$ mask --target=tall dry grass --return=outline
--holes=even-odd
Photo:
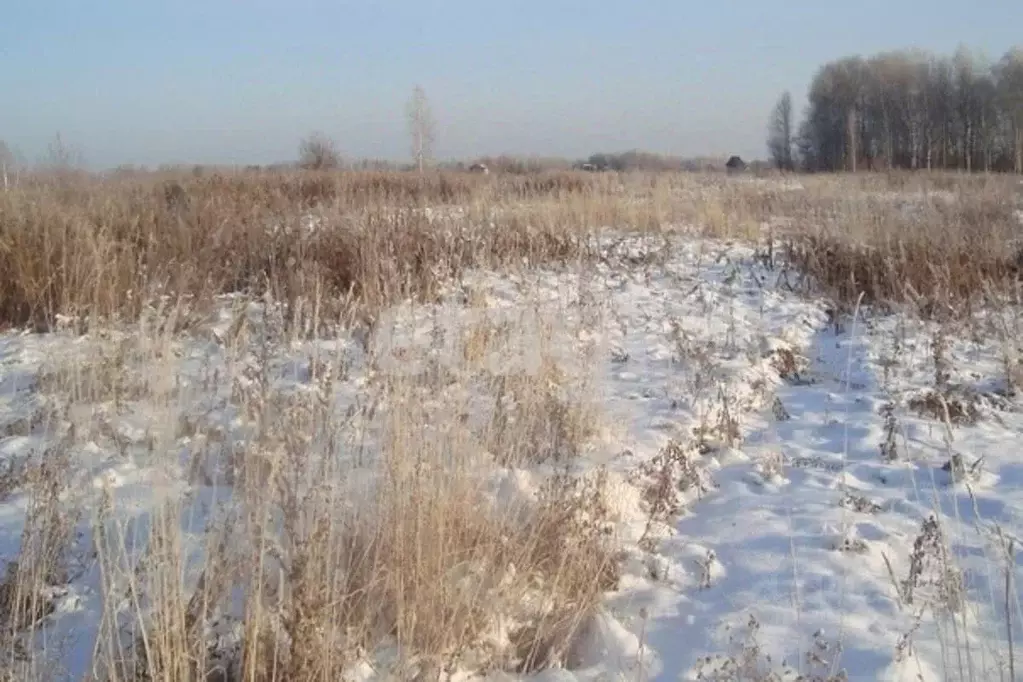
[[[29,433],[54,443],[14,485],[32,500],[19,558],[0,587],[0,615],[10,655],[0,663],[0,679],[51,680],[68,660],[44,635],[61,631],[58,605],[70,583],[99,586],[89,619],[100,624],[86,661],[93,680],[335,680],[364,666],[388,661],[397,679],[433,679],[444,668],[530,670],[573,661],[575,642],[617,577],[613,549],[601,520],[605,504],[599,479],[551,475],[531,499],[501,501],[491,490],[503,471],[574,458],[593,429],[594,407],[553,356],[543,356],[537,372],[496,373],[480,356],[521,352],[521,344],[550,349],[549,327],[538,327],[536,338],[496,337],[471,326],[463,331],[472,344],[446,364],[411,373],[384,363],[389,344],[372,345],[360,370],[342,350],[307,350],[295,360],[292,334],[278,306],[264,301],[261,315],[237,305],[227,333],[215,335],[206,370],[197,371],[186,359],[196,340],[167,321],[181,311],[143,316],[136,329],[122,330],[42,369],[35,385],[49,417]],[[153,471],[147,504],[121,499],[115,489],[68,496],[86,477],[73,455],[84,447],[111,452]],[[282,363],[306,362],[301,380],[281,372]],[[125,433],[122,420],[148,424],[144,434]],[[81,665],[82,641],[72,657]],[[70,578],[72,564],[86,567]]]
[[[910,297],[970,299],[987,285],[1002,288],[1019,271],[1019,185],[1006,177],[898,173],[782,178],[729,178],[714,174],[585,173],[563,172],[484,176],[461,173],[411,174],[375,172],[265,172],[202,176],[168,175],[65,179],[35,178],[0,196],[0,304],[0,325],[51,328],[60,315],[85,323],[112,318],[133,319],[154,300],[166,297],[200,307],[222,292],[270,293],[289,304],[315,288],[334,297],[352,292],[371,305],[386,305],[384,290],[403,296],[428,292],[439,281],[473,265],[499,266],[583,257],[588,236],[597,228],[657,230],[683,225],[720,235],[760,239],[767,225],[787,244],[790,261],[839,299],[886,302]]]
[[[337,679],[381,650],[390,650],[398,678],[432,679],[447,665],[529,671],[553,662],[571,663],[576,635],[616,576],[601,522],[600,484],[555,475],[532,504],[514,512],[494,507],[487,483],[496,472],[540,460],[571,459],[585,444],[594,415],[584,400],[564,398],[565,374],[550,357],[540,373],[503,378],[486,375],[478,361],[487,349],[473,346],[460,366],[399,377],[378,374],[350,413],[333,410],[348,360],[328,353],[310,360],[305,391],[282,390],[274,383],[275,359],[303,329],[317,335],[410,297],[431,298],[446,281],[470,268],[517,268],[594,259],[596,231],[690,229],[725,238],[770,239],[809,285],[848,307],[862,296],[877,305],[913,302],[926,311],[1012,291],[1019,266],[1014,245],[1019,189],[1003,179],[910,175],[760,179],[708,175],[551,173],[532,176],[411,175],[383,173],[244,173],[199,177],[30,180],[0,197],[0,325],[49,329],[68,319],[79,331],[143,320],[125,342],[41,373],[36,386],[51,402],[23,428],[53,440],[53,450],[7,472],[0,489],[24,491],[29,500],[20,555],[0,586],[0,618],[8,654],[0,669],[10,679],[51,680],[59,652],[40,643],[39,633],[81,547],[77,541],[72,452],[88,441],[168,459],[168,490],[142,522],[127,518],[112,495],[89,509],[102,619],[89,662],[95,680],[237,681]],[[184,339],[229,291],[281,314],[253,328],[240,304],[227,333],[211,335],[223,364],[200,381],[181,383],[174,365]],[[114,428],[112,415],[156,405],[164,427],[135,444]],[[218,423],[186,410],[191,401],[226,400],[251,428],[248,436],[234,438]],[[471,380],[492,407],[481,424],[466,424],[469,403],[448,391],[458,378]],[[194,495],[174,495],[174,474],[182,472]],[[201,507],[208,522],[200,530],[186,523]]]
[[[804,207],[791,210],[792,224],[782,232],[790,265],[798,269],[813,286],[830,294],[847,311],[859,301],[883,307],[907,304],[922,315],[941,317],[974,310],[993,295],[1018,300],[1017,284],[1023,272],[1023,218],[1019,212],[1023,202],[1022,188],[1011,179],[937,176],[930,187],[919,178],[896,176],[895,189],[855,190],[856,185],[837,178]]]
[[[593,225],[591,218],[618,221],[617,181],[580,174],[557,173],[492,180],[465,174],[439,174],[422,177],[396,173],[308,173],[243,173],[205,177],[84,179],[56,182],[38,178],[0,196],[0,323],[51,328],[59,315],[93,321],[115,317],[134,319],[148,303],[157,298],[186,299],[197,305],[220,293],[241,291],[259,296],[267,290],[288,303],[316,284],[324,294],[338,295],[352,291],[375,303],[385,289],[402,295],[428,289],[430,282],[474,263],[569,258],[579,251],[580,231]]]

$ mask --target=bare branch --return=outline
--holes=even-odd
[[[315,132],[301,141],[299,151],[299,163],[302,168],[313,170],[325,170],[338,168],[341,164],[341,157],[334,141],[323,133]]]

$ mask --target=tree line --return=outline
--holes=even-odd
[[[819,68],[810,84],[805,112],[798,129],[794,127],[792,96],[784,92],[772,112],[768,127],[768,149],[773,164],[779,169],[817,171],[916,169],[939,169],[973,171],[1012,171],[1023,174],[1023,48],[1015,47],[993,64],[962,47],[951,56],[940,56],[915,49],[881,53],[871,57],[850,56],[830,62]]]

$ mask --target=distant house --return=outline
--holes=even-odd
[[[731,156],[726,163],[726,169],[729,174],[734,174],[744,172],[747,168],[747,164],[738,156]]]
[[[489,169],[485,164],[481,163],[473,163],[469,168],[470,173],[489,174]]]

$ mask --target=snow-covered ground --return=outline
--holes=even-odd
[[[640,580],[636,591],[611,597],[613,605],[642,603],[650,614],[647,629],[651,653],[660,653],[659,679],[677,679],[704,652],[730,652],[738,661],[759,658],[756,668],[764,672],[768,653],[804,672],[826,675],[845,669],[851,679],[1008,679],[1007,617],[1019,642],[1021,616],[1016,586],[1023,503],[1023,473],[1017,452],[1023,423],[1017,401],[1003,397],[1002,347],[995,336],[986,342],[948,340],[949,387],[977,410],[977,424],[947,427],[937,416],[923,416],[909,405],[934,387],[933,329],[901,317],[842,329],[820,325],[804,350],[807,368],[776,391],[782,410],[749,415],[744,443],[713,476],[720,487],[675,526],[676,535],[660,548],[675,579],[661,585]],[[953,615],[946,604],[955,599],[942,571],[959,572],[969,604]],[[944,465],[960,454],[968,470],[979,462],[976,473],[954,483]],[[711,576],[686,551],[696,546],[713,552]],[[932,514],[937,522],[928,538],[945,539],[917,545]],[[883,452],[891,430],[894,461]],[[723,662],[717,658],[699,670],[713,670]],[[885,405],[893,405],[892,418],[886,421]],[[821,659],[808,666],[809,653]]]
[[[580,270],[471,273],[436,302],[398,306],[384,315],[372,334],[341,328],[319,340],[268,336],[265,303],[226,298],[218,319],[183,332],[125,329],[87,336],[10,334],[0,337],[0,453],[7,464],[38,454],[62,435],[74,440],[65,463],[73,507],[83,509],[80,564],[63,585],[50,586],[55,610],[45,621],[50,648],[71,680],[85,676],[101,624],[102,576],[88,533],[99,517],[143,538],[137,523],[160,502],[177,498],[190,510],[182,551],[196,563],[210,506],[231,496],[227,486],[197,453],[214,432],[222,442],[243,442],[254,429],[244,396],[264,390],[327,393],[339,420],[360,414],[369,386],[384,376],[412,375],[444,368],[454,390],[462,390],[470,333],[484,329],[511,339],[497,351],[484,343],[470,360],[493,375],[530,373],[553,361],[568,377],[561,388],[594,408],[599,426],[575,462],[575,474],[606,473],[605,493],[622,567],[618,589],[607,593],[602,611],[583,629],[571,670],[548,670],[532,676],[543,680],[785,679],[782,668],[826,677],[844,668],[850,680],[1008,679],[1008,623],[1021,642],[1017,554],[1008,555],[1009,539],[1023,536],[1023,468],[1018,455],[1023,422],[1019,401],[1003,389],[1018,337],[1013,316],[989,320],[977,339],[959,328],[940,333],[908,316],[834,322],[823,304],[792,293],[781,269],[771,269],[749,246],[690,238],[627,238],[605,240],[606,262]],[[548,464],[491,466],[485,473],[497,502],[530,501],[556,468]],[[970,423],[949,425],[910,406],[936,385],[934,338],[938,337],[945,393],[958,397]],[[22,489],[0,498],[0,554],[8,562],[17,555],[29,501]],[[956,482],[940,467],[956,455],[969,473]],[[390,680],[385,667],[366,665],[353,678]],[[363,462],[352,462],[348,486],[365,486]],[[351,458],[372,456],[372,428]],[[502,671],[487,679],[520,679]]]

